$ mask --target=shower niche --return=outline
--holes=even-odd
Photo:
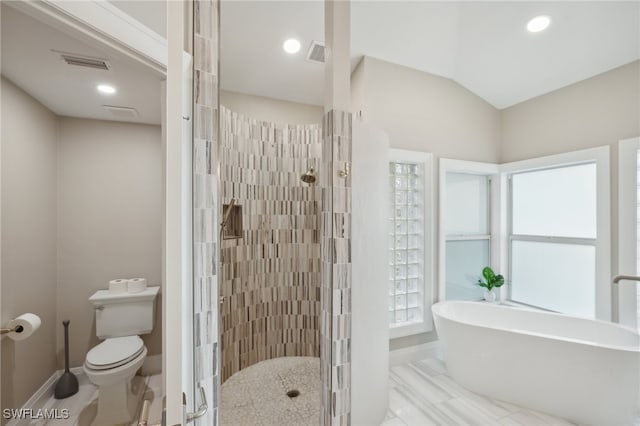
[[[221,230],[222,240],[241,239],[242,237],[243,224],[242,219],[242,205],[235,205],[235,199],[234,199],[228,204],[223,204],[223,217],[222,215]]]

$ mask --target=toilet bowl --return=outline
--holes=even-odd
[[[135,392],[132,386],[133,378],[144,362],[148,351],[139,335],[152,333],[155,320],[155,301],[160,287],[149,287],[141,292],[133,293],[115,293],[104,290],[98,291],[89,298],[95,309],[96,321],[96,336],[104,340],[87,353],[83,368],[89,380],[98,387],[97,412],[91,426],[111,426],[119,424],[130,424],[133,420],[143,392]]]
[[[109,338],[90,350],[87,354],[83,369],[89,380],[98,386],[98,399],[97,414],[91,426],[104,426],[125,423],[129,423],[133,418],[139,402],[137,397],[132,390],[132,380],[135,374],[142,365],[147,354],[147,350],[139,336],[127,336],[123,337]]]

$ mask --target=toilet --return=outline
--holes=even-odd
[[[91,426],[103,426],[128,423],[132,421],[139,402],[132,392],[132,379],[143,364],[148,351],[139,335],[148,334],[153,330],[155,320],[155,301],[160,287],[147,287],[144,291],[137,293],[114,293],[107,290],[96,291],[89,299],[95,310],[96,336],[104,341],[88,351],[83,367],[84,372],[92,383],[98,386],[98,395],[97,414]]]

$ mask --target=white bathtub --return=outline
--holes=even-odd
[[[477,302],[452,302],[437,303],[432,308],[435,323],[450,376],[461,385],[474,392],[568,419],[583,424],[608,426],[633,424],[638,408],[640,381],[640,336],[633,330],[609,323],[556,314]]]

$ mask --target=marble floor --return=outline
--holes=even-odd
[[[220,425],[250,426],[314,426],[319,424],[320,414],[320,358],[306,357],[285,357],[260,362],[244,369],[230,377],[221,387]],[[287,397],[287,392],[297,390],[300,394],[295,397]]]
[[[97,386],[91,383],[84,374],[77,376],[79,383],[79,391],[73,396],[60,400],[55,399],[52,394],[45,400],[43,406],[38,408],[50,410],[57,410],[68,409],[69,418],[63,419],[21,421],[11,422],[10,426],[89,426],[96,414],[98,390]],[[137,426],[139,413],[142,405],[142,401],[146,399],[151,401],[149,425],[160,423],[162,414],[162,376],[158,374],[149,376],[136,376],[133,380],[132,387],[135,393],[143,395],[138,406],[138,412],[130,426]]]
[[[447,373],[446,367],[439,354],[435,354],[419,361],[392,367],[390,372],[389,389],[389,408],[382,426],[419,426],[435,425],[460,426],[464,425],[483,426],[569,426],[575,424],[563,419],[479,395],[465,389],[452,380]],[[639,417],[633,426],[640,426]]]

